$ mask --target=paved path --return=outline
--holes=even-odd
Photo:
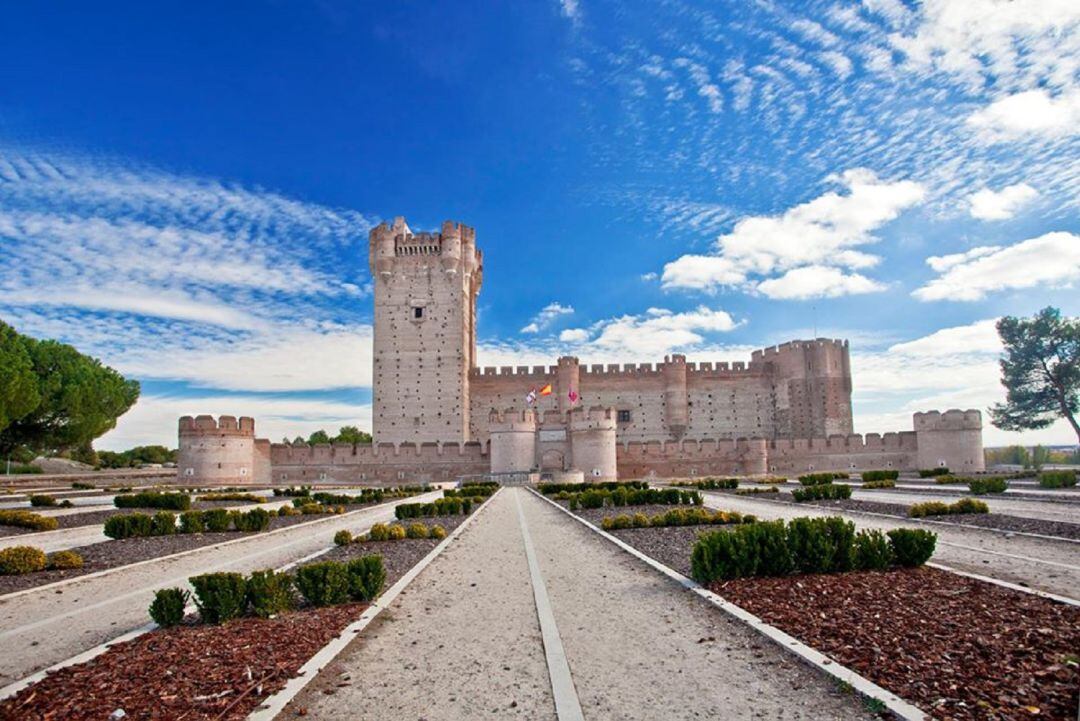
[[[950,493],[934,492],[922,492],[906,489],[902,491],[885,490],[879,491],[871,490],[863,491],[856,488],[852,495],[852,499],[909,505],[927,501],[936,501],[951,503],[964,498],[973,498],[985,502],[993,513],[1004,514],[1023,517],[1080,524],[1080,498],[1070,502],[1016,498],[996,494],[977,496],[961,492]]]
[[[312,719],[555,719],[556,715],[551,672],[545,659],[560,640],[571,678],[568,691],[575,696],[585,719],[868,719],[857,700],[838,691],[834,683],[803,667],[781,650],[522,489],[504,489],[449,550],[433,562],[386,612],[390,618],[369,628],[278,717],[287,720],[301,706]],[[551,609],[556,636],[541,636],[537,600]],[[530,577],[525,540],[530,537],[541,584]],[[560,721],[573,718],[574,704],[560,704]]]
[[[1008,538],[1003,534],[984,530],[921,522],[914,519],[891,519],[807,505],[797,505],[753,498],[705,492],[705,503],[708,507],[754,514],[765,519],[789,519],[801,516],[842,516],[855,522],[857,527],[887,530],[903,527],[923,527],[938,534],[939,540],[933,561],[961,570],[984,575],[1072,598],[1080,597],[1080,544],[1014,535]]]
[[[5,685],[59,662],[148,623],[147,609],[156,589],[185,585],[189,576],[223,570],[247,572],[264,568],[276,568],[332,546],[332,537],[337,530],[365,531],[374,523],[392,520],[396,503],[429,501],[442,494],[430,493],[323,519],[314,523],[286,527],[277,531],[246,536],[238,540],[197,549],[187,554],[114,569],[101,575],[75,579],[62,585],[0,597],[0,687]]]

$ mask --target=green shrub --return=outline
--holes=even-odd
[[[47,566],[47,558],[45,552],[38,548],[27,546],[14,546],[0,549],[0,575],[18,575],[45,570]]]
[[[836,516],[823,519],[826,534],[830,537],[835,549],[829,572],[845,572],[854,569],[854,552],[853,548],[855,532],[855,523]]]
[[[590,489],[583,492],[579,495],[579,500],[582,508],[587,509],[593,509],[602,508],[605,504],[606,500],[610,494],[610,491]]]
[[[345,529],[342,529],[335,533],[333,540],[334,544],[338,546],[345,546],[351,544],[354,540],[351,532]]]
[[[276,572],[272,570],[254,571],[246,581],[246,598],[253,614],[262,618],[266,618],[292,609],[294,605],[293,586],[293,579],[288,574]]]
[[[232,520],[227,509],[221,508],[207,510],[203,512],[203,519],[207,532],[224,532],[229,530]]]
[[[946,474],[935,477],[935,483],[942,485],[951,484],[966,483],[968,479],[967,479],[949,474]]]
[[[72,489],[77,490],[90,490],[95,488],[94,484],[82,482],[72,482]]]
[[[190,595],[186,590],[179,588],[169,588],[156,591],[154,598],[149,608],[149,614],[151,618],[158,626],[166,628],[178,625],[183,621],[185,610]]]
[[[199,511],[186,511],[180,514],[180,532],[185,534],[192,533],[202,533],[205,529],[205,525],[203,512]]]
[[[382,557],[378,555],[370,555],[350,560],[347,565],[349,589],[349,595],[353,600],[363,602],[370,602],[377,596],[382,589],[386,579],[386,574]]]
[[[854,548],[854,565],[857,570],[880,570],[887,569],[892,562],[892,552],[889,540],[882,531],[875,529],[871,530],[862,530],[856,533],[853,540]]]
[[[1058,488],[1073,487],[1077,485],[1077,475],[1076,471],[1068,470],[1060,471],[1046,471],[1039,474],[1039,485],[1043,488],[1054,489]]]
[[[918,518],[930,516],[945,515],[951,513],[951,508],[949,504],[937,501],[930,501],[928,502],[918,503],[911,506],[908,511],[908,516],[912,518]]]
[[[1004,493],[1007,489],[1009,484],[1004,478],[996,477],[986,477],[984,478],[973,478],[968,480],[968,485],[970,492],[976,495],[982,495],[990,493]]]
[[[270,514],[264,509],[256,508],[245,512],[234,512],[231,514],[233,524],[236,530],[242,532],[259,532],[267,530],[270,524]]]
[[[230,492],[226,493],[210,493],[197,497],[201,501],[242,501],[252,503],[265,503],[267,498],[250,493]]]
[[[385,541],[389,540],[389,528],[386,524],[380,523],[375,523],[370,530],[368,536],[370,541]]]
[[[939,468],[921,469],[917,472],[920,478],[941,477],[939,476],[949,475],[950,471],[947,467],[937,467]]]
[[[151,516],[151,529],[150,534],[155,536],[172,535],[177,532],[176,517],[173,513],[166,511],[160,511]]]
[[[242,616],[246,610],[247,598],[247,582],[242,574],[233,572],[220,572],[201,575],[189,578],[195,592],[195,601],[201,617],[204,622],[218,624]]]
[[[822,473],[814,473],[802,475],[798,479],[801,485],[806,486],[815,486],[819,485],[830,484],[839,477],[847,478],[847,474],[842,474],[838,475],[831,472],[824,472]]]
[[[428,527],[422,523],[417,522],[409,525],[406,530],[407,537],[413,539],[426,539],[428,536]]]
[[[300,567],[296,573],[296,584],[300,592],[309,603],[315,606],[325,606],[343,603],[349,600],[350,594],[350,578],[345,564],[334,561],[325,561]]]
[[[31,529],[37,531],[48,531],[57,529],[59,525],[57,519],[24,510],[0,510],[0,526],[11,526]]]
[[[871,470],[869,471],[865,471],[860,474],[863,481],[869,481],[869,482],[885,480],[891,480],[895,481],[899,476],[899,470]]]
[[[793,490],[792,494],[795,502],[801,502],[813,500],[834,499],[845,499],[850,498],[852,492],[851,485],[826,483],[819,485],[814,485]]]
[[[18,464],[11,466],[10,471],[13,474],[42,474],[44,470],[40,467],[32,464]]]
[[[611,504],[614,506],[627,506],[628,491],[624,488],[617,488],[611,492],[610,496]]]
[[[35,495],[30,495],[29,500],[32,507],[49,507],[57,505],[57,499],[51,495],[33,494]]]
[[[737,527],[734,532],[745,537],[747,550],[754,557],[752,574],[763,576],[780,576],[789,574],[794,569],[794,560],[787,541],[787,534],[784,521],[779,521],[763,522]]]
[[[140,513],[115,515],[105,520],[103,531],[107,537],[114,539],[120,539],[151,536],[153,528],[153,519],[149,515]]]
[[[84,560],[80,554],[72,550],[63,550],[54,553],[48,557],[48,568],[55,570],[71,570],[81,568],[84,564]]]
[[[734,489],[738,487],[739,481],[737,478],[718,479],[710,477],[698,482],[694,483],[695,487],[700,490],[715,490]]]
[[[167,510],[180,511],[190,510],[191,504],[191,497],[183,493],[166,493],[151,491],[129,494],[114,496],[114,505],[118,508],[158,508]]]
[[[632,523],[633,527],[637,528],[650,527],[650,522],[648,516],[642,513],[635,513],[632,518]]]
[[[406,529],[402,526],[398,524],[391,524],[388,528],[388,540],[395,541],[405,539],[407,535]]]
[[[963,498],[951,504],[950,512],[953,514],[984,514],[990,511],[989,507],[985,502],[970,498]]]
[[[766,487],[754,487],[740,488],[735,491],[736,495],[741,495],[739,496],[775,493],[779,493],[779,489],[775,486],[768,486]]]
[[[895,488],[895,481],[890,479],[885,479],[881,480],[864,482],[861,487],[863,489],[870,489],[891,488]]]
[[[837,550],[834,538],[827,531],[824,518],[810,518],[804,517],[791,520],[788,524],[788,537],[795,568],[801,573],[829,573],[832,569]]]
[[[446,538],[448,532],[440,525],[433,525],[429,530],[429,538],[440,540]]]
[[[751,556],[749,543],[745,535],[738,533],[741,526],[731,531],[718,531],[700,535],[693,548],[691,558],[692,575],[699,583],[706,584],[720,580],[728,580],[744,576],[752,575],[756,567],[754,560]]]
[[[299,509],[289,506],[285,506],[278,508],[277,513],[278,517],[285,517],[289,516],[300,515],[301,511]]]
[[[915,567],[923,565],[934,553],[937,537],[934,533],[920,529],[896,529],[888,531],[894,562],[903,567]]]

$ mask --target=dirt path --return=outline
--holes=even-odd
[[[812,506],[806,506],[705,492],[705,502],[708,507],[754,514],[765,519],[839,515],[855,522],[857,527],[887,530],[903,527],[923,527],[938,534],[939,542],[933,560],[953,568],[990,577],[1077,599],[1080,586],[1080,544],[1015,535],[1008,537],[1000,533],[969,527],[951,527],[938,524],[922,523],[914,519],[890,519]]]
[[[391,619],[366,632],[278,718],[285,719],[300,706],[314,719],[422,718],[439,719],[509,718],[554,719],[553,675],[544,656],[560,640],[572,680],[569,692],[575,694],[585,719],[699,719],[703,718],[842,719],[868,718],[856,699],[839,691],[832,682],[807,669],[754,632],[743,627],[525,491],[506,488],[448,551],[419,576],[413,587],[390,608]],[[542,637],[537,617],[541,595],[552,612],[556,637]],[[542,584],[536,599],[525,548],[525,536],[530,537]],[[355,684],[339,687],[345,677]]]
[[[189,576],[215,571],[232,570],[245,572],[265,568],[275,568],[332,546],[332,537],[337,530],[363,531],[373,523],[392,520],[396,503],[426,501],[438,496],[432,493],[342,515],[326,517],[325,522],[285,527],[279,531],[251,535],[233,542],[200,548],[182,556],[114,569],[102,575],[78,578],[59,587],[44,587],[13,597],[0,598],[0,645],[4,650],[0,663],[0,687],[5,685],[59,662],[148,623],[147,609],[157,588],[185,585]]]

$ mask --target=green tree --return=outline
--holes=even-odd
[[[292,441],[292,445],[306,445],[307,442],[304,440],[302,436],[298,436]]]
[[[1006,351],[1001,361],[1002,381],[1007,391],[1006,402],[997,404],[989,410],[993,424],[998,428],[1014,431],[1045,428],[1059,418],[1066,418],[1080,441],[1080,426],[1075,418],[1080,408],[1080,319],[1062,318],[1059,310],[1048,306],[1031,318],[1004,317],[997,322],[997,329]]]
[[[39,340],[19,335],[30,361],[39,401],[30,411],[11,421],[0,432],[0,453],[9,453],[16,448],[25,447],[35,452],[54,453],[84,446],[116,425],[117,418],[128,410],[137,400],[140,390],[138,382],[127,380],[116,371],[81,353],[71,346],[50,340]]]
[[[1041,445],[1038,445],[1033,448],[1032,453],[1031,466],[1037,469],[1041,469],[1045,465],[1051,461],[1049,449]]]
[[[319,430],[312,433],[309,437],[307,442],[309,445],[322,444],[330,443],[330,438],[325,430]]]
[[[33,370],[33,365],[22,338],[13,328],[0,321],[0,433],[14,421],[31,412],[40,402],[37,380]]]
[[[359,444],[372,443],[372,437],[369,433],[362,431],[356,426],[344,426],[339,429],[339,433],[332,441],[336,443]]]

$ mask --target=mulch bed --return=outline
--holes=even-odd
[[[58,529],[72,528],[103,524],[107,519],[115,515],[134,513],[154,514],[163,509],[143,509],[138,508],[126,509],[118,509],[111,506],[103,510],[89,511],[81,513],[72,513],[51,516],[58,521]],[[245,501],[197,501],[192,504],[193,510],[207,510],[221,507],[225,508],[253,504]],[[0,537],[38,532],[31,529],[0,525]],[[36,513],[46,509],[36,509],[31,507],[21,510],[27,510]],[[179,515],[178,511],[170,511]]]
[[[193,721],[245,718],[263,699],[281,688],[311,656],[363,613],[364,604],[351,604],[324,608],[300,610],[271,619],[242,618],[220,626],[193,625],[155,631],[117,645],[91,661],[57,671],[0,704],[0,720],[13,721],[103,720],[119,708],[126,712],[125,719],[163,719]]]
[[[105,720],[115,709],[123,709],[131,721],[168,719],[190,721],[243,720],[269,696],[281,689],[308,659],[360,616],[367,605],[350,604],[319,609],[307,608],[270,619],[241,619],[219,626],[189,624],[171,629],[157,630],[116,646],[94,659],[56,672],[0,704],[0,721]],[[312,561],[339,560],[376,553],[382,555],[387,572],[387,589],[430,552],[439,541],[430,539],[407,539],[399,541],[356,543],[334,549]],[[449,532],[465,521],[465,516],[414,519],[427,525],[440,524]]]
[[[929,567],[918,569],[736,580],[712,585],[714,591],[941,719],[1075,719],[1080,685],[1080,609]]]
[[[250,535],[232,531],[224,532],[147,537],[110,540],[73,549],[84,558],[83,568],[67,570],[49,570],[22,575],[0,576],[0,595],[14,592],[84,575],[90,573],[185,551]],[[326,516],[301,516],[272,517],[270,524],[271,530],[321,518]]]
[[[1080,541],[1080,523],[1072,523],[1000,514],[992,512],[985,514],[961,514],[942,516],[931,516],[921,520],[941,521],[1011,532],[1033,533]],[[795,505],[810,505],[831,509],[864,511],[891,515],[907,519],[909,505],[850,499],[810,502]],[[1080,519],[1080,508],[1076,514]]]

